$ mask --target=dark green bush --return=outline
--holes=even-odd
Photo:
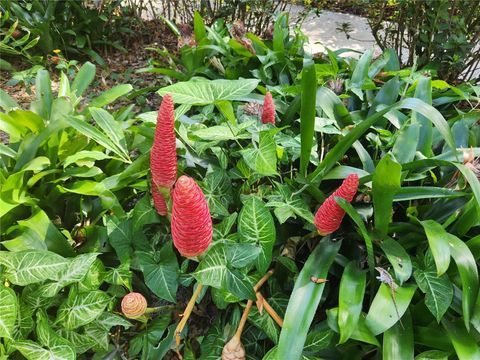
[[[438,72],[439,76],[448,81],[468,80],[477,77],[472,80],[478,81],[480,77],[478,72],[474,76],[474,70],[480,66],[480,3],[476,0],[461,0],[457,1],[443,0],[426,0],[422,1],[406,0],[389,1],[377,0],[364,0],[368,9],[366,13],[377,43],[382,49],[391,48],[395,49],[406,66],[412,66],[417,56],[417,66],[422,67],[430,63]]]

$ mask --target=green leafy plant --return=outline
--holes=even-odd
[[[8,10],[7,12],[0,14],[0,34],[2,35],[2,39],[0,42],[0,50],[3,56],[20,56],[25,58],[30,62],[35,63],[39,59],[30,55],[29,50],[37,44],[40,38],[38,35],[36,38],[30,39],[30,33],[27,29],[24,34],[18,27],[18,21],[13,22],[10,26],[8,26],[10,17]],[[14,71],[13,66],[3,57],[0,61],[0,70],[10,71]]]
[[[428,66],[438,71],[439,77],[448,81],[469,80],[478,81],[478,74],[474,70],[478,69],[479,61],[477,48],[479,44],[478,31],[478,25],[480,17],[480,7],[478,2],[466,0],[453,3],[445,0],[426,1],[418,2],[407,0],[389,2],[372,0],[364,2],[367,9],[365,13],[369,20],[373,35],[377,43],[382,49],[393,48],[397,51],[401,60],[408,66],[412,66],[416,60],[418,67]]]
[[[125,52],[118,35],[128,36],[134,33],[129,27],[137,21],[136,17],[129,15],[128,8],[121,6],[121,2],[116,0],[105,1],[100,4],[93,4],[87,1],[76,1],[72,0],[62,1],[45,0],[39,1],[15,1],[1,0],[0,5],[0,11],[9,13],[12,20],[19,24],[21,28],[27,30],[36,37],[38,43],[36,50],[41,51],[41,55],[51,54],[54,49],[61,49],[67,57],[86,55],[102,66],[106,64],[98,52],[104,51],[108,48],[115,48]]]
[[[116,174],[135,163],[127,150],[125,137],[118,124],[129,117],[129,108],[119,109],[115,118],[102,108],[131,91],[131,85],[121,85],[105,92],[85,103],[84,95],[95,74],[95,66],[86,62],[71,83],[62,72],[57,97],[53,96],[47,70],[39,70],[36,79],[36,99],[29,110],[24,110],[2,90],[0,119],[1,127],[9,136],[8,144],[0,144],[2,185],[0,193],[2,232],[0,258],[1,295],[0,330],[0,354],[4,358],[21,354],[26,360],[47,357],[74,359],[93,350],[99,353],[118,351],[108,335],[112,327],[121,326],[126,329],[132,325],[114,311],[119,297],[131,286],[131,273],[117,268],[118,264],[108,259],[108,235],[112,228],[104,216],[109,212],[125,214],[120,202],[132,195],[125,187],[125,199],[117,196],[100,181]],[[94,163],[104,161],[105,172]],[[89,119],[94,119],[99,129],[91,125]]]
[[[301,359],[371,357],[394,359],[456,356],[461,359],[478,358],[478,281],[480,189],[478,163],[480,134],[478,130],[478,88],[465,84],[454,86],[413,68],[401,69],[393,50],[374,60],[369,50],[358,59],[342,58],[339,51],[311,59],[290,36],[282,15],[276,25],[277,35],[271,43],[261,41],[267,56],[277,56],[267,67],[260,56],[244,68],[245,55],[231,53],[232,70],[227,79],[200,54],[194,60],[206,67],[201,71],[179,66],[171,75],[182,80],[157,91],[169,103],[169,121],[156,111],[134,114],[130,105],[111,112],[103,108],[132,89],[123,84],[93,99],[81,98],[94,77],[93,65],[85,64],[71,84],[64,75],[57,99],[49,90],[48,72],[38,71],[36,99],[30,110],[20,110],[13,100],[1,92],[1,125],[10,136],[10,144],[1,146],[3,186],[0,195],[2,212],[1,273],[6,303],[21,302],[28,294],[10,259],[41,252],[67,265],[87,255],[106,269],[104,277],[96,277],[94,291],[107,295],[109,313],[119,310],[118,302],[127,292],[142,293],[141,317],[135,306],[128,331],[119,322],[107,352],[93,345],[82,356],[120,354],[131,358],[162,359],[177,349],[185,358],[212,359],[238,351],[253,359]],[[163,181],[150,162],[163,160],[151,150],[155,138],[163,138],[171,144],[176,136],[176,166],[176,178],[189,183],[202,204],[191,218],[172,219],[184,233],[201,225],[201,252],[182,259],[174,248],[176,241],[181,254],[191,255],[171,229],[169,199],[178,191],[185,197],[194,192],[176,188],[174,176]],[[82,279],[60,286],[57,273],[49,280],[39,278],[35,286],[67,289],[58,293],[65,307],[50,304],[37,310],[35,317],[41,324],[46,315],[51,328],[62,335],[70,323],[53,320],[63,308],[84,300],[83,284],[92,270]],[[323,203],[338,218],[327,236],[320,237],[314,215]],[[210,47],[195,49],[208,55],[215,32],[197,18],[195,35]],[[354,179],[356,193],[350,203],[338,197],[339,180]],[[44,336],[34,333],[16,341],[33,341],[46,352],[63,344],[44,341]],[[156,189],[165,201],[160,217],[151,201]],[[93,313],[88,324],[78,323],[79,335],[103,316]],[[263,104],[267,104],[275,121],[262,122]],[[2,339],[5,355],[15,351],[10,339]],[[210,241],[207,225],[213,225],[212,244],[206,249]],[[207,202],[211,220],[207,218],[203,200]],[[181,321],[176,315],[185,308]],[[4,320],[12,325],[11,314]]]

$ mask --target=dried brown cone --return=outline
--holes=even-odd
[[[226,343],[222,351],[222,355],[221,359],[224,360],[244,360],[246,359],[246,355],[244,347],[240,340],[237,336],[234,336],[230,341]]]
[[[262,104],[250,102],[246,104],[243,109],[244,113],[248,115],[258,115],[261,113],[262,109]]]

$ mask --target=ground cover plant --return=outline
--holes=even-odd
[[[114,102],[132,94],[132,86],[123,83],[97,96],[89,96],[89,86],[95,77],[95,66],[86,62],[72,80],[62,73],[58,91],[52,91],[48,71],[38,71],[35,84],[36,98],[26,110],[0,90],[0,125],[9,136],[1,148],[0,357],[35,359],[172,359],[337,359],[342,358],[415,359],[479,359],[480,308],[477,261],[480,257],[479,87],[467,83],[455,86],[434,78],[425,68],[401,68],[393,50],[374,60],[370,50],[357,59],[340,57],[341,51],[313,57],[303,52],[303,34],[289,29],[287,14],[279,15],[271,39],[262,39],[244,31],[239,24],[206,26],[199,14],[195,14],[194,43],[182,48],[179,55],[164,53],[169,65],[153,63],[149,70],[171,79],[172,84],[159,89],[160,109],[135,114],[131,105],[113,107]]]

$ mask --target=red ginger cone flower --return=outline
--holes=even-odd
[[[272,96],[270,92],[267,92],[264,99],[263,110],[262,115],[262,119],[261,119],[263,124],[271,123],[271,124],[275,125],[275,107]]]
[[[151,150],[150,159],[150,164],[153,182],[158,186],[167,187],[171,187],[175,182],[177,174],[176,141],[174,126],[174,111],[173,100],[171,96],[167,94],[163,99],[158,114],[153,145]]]
[[[152,182],[152,195],[154,206],[158,214],[162,216],[166,216],[168,212],[167,205],[165,200],[163,196],[158,189],[158,187]]]
[[[121,305],[122,312],[127,318],[134,319],[141,317],[145,312],[147,308],[147,302],[145,298],[141,293],[132,292],[124,296],[122,300]]]
[[[212,240],[213,231],[212,226],[212,221],[207,201],[201,189],[192,178],[184,175],[180,177],[177,181],[172,195],[173,199],[171,223],[171,231],[174,245],[181,255],[187,257],[193,257],[201,254],[207,249]]]
[[[320,235],[324,236],[337,230],[340,226],[345,213],[345,211],[335,202],[335,197],[340,197],[351,203],[357,191],[359,184],[359,180],[357,174],[350,174],[345,179],[339,188],[327,198],[317,211],[315,216],[314,223]]]

